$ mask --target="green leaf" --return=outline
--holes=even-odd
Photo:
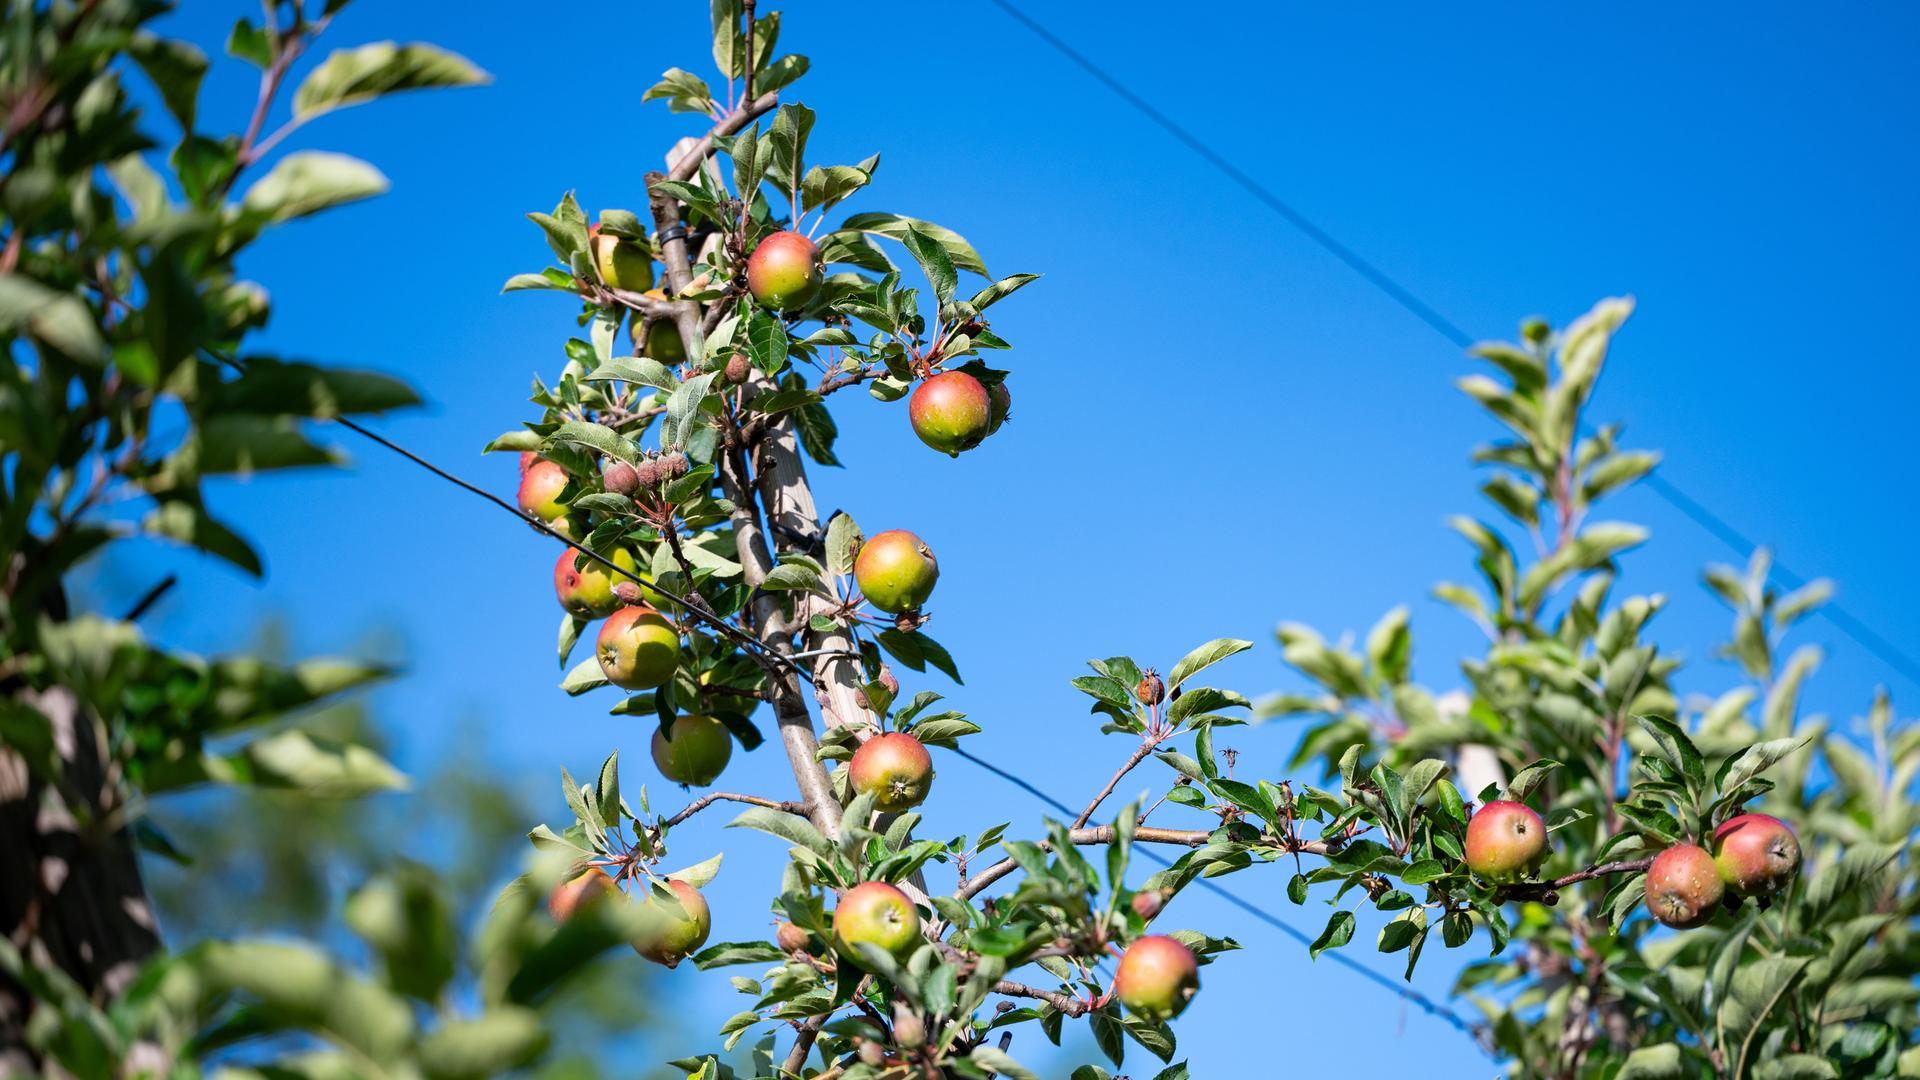
[[[1652,716],[1635,716],[1636,720],[1659,745],[1667,761],[1685,777],[1696,795],[1706,789],[1706,779],[1704,758],[1691,739],[1679,725],[1668,719]]]
[[[25,276],[0,272],[0,333],[22,330],[36,339],[77,360],[96,363],[104,357],[104,344],[91,312],[85,302],[73,294],[55,291]]]
[[[374,1061],[397,1061],[415,1034],[411,1008],[399,996],[336,965],[320,951],[309,946],[260,942],[211,942],[193,948],[177,959],[169,973],[170,992],[190,992],[210,1006],[231,992],[245,995],[287,1026],[327,1035],[328,1039]]]
[[[983,1044],[974,1048],[969,1055],[968,1061],[982,1069],[997,1073],[1012,1080],[1041,1080],[1039,1075],[1023,1067],[1005,1052],[990,1045]]]
[[[610,428],[586,421],[566,421],[546,437],[543,449],[554,447],[570,447],[606,455],[627,462],[636,462],[639,458],[638,451],[630,441]]]
[[[1562,763],[1551,759],[1541,759],[1528,765],[1515,775],[1507,787],[1506,797],[1515,801],[1525,801],[1548,777],[1552,771],[1563,767]]]
[[[378,413],[419,404],[420,398],[404,381],[377,372],[324,367],[310,364],[285,362],[265,357],[249,357],[238,377],[214,387],[207,398],[208,411],[297,416],[328,419],[344,415]]]
[[[1754,1070],[1755,1080],[1838,1080],[1840,1074],[1833,1065],[1824,1058],[1810,1054],[1792,1053],[1775,1057],[1771,1056],[1757,1064]],[[1903,1071],[1897,1074],[1903,1076],[1914,1075]]]
[[[140,525],[144,532],[190,545],[222,559],[256,577],[264,572],[258,556],[245,540],[209,515],[203,506],[185,500],[165,501],[145,517]]]
[[[1630,1052],[1624,1065],[1616,1076],[1616,1080],[1679,1080],[1689,1074],[1683,1061],[1680,1048],[1677,1044],[1667,1043],[1650,1046],[1641,1046]]]
[[[1759,743],[1730,758],[1724,763],[1716,780],[1716,789],[1729,793],[1735,791],[1748,781],[1797,751],[1813,740],[1812,734],[1798,738],[1785,738]]]
[[[770,591],[789,590],[825,592],[825,584],[818,567],[809,561],[788,561],[773,569],[764,580],[762,587]]]
[[[766,942],[719,943],[708,947],[691,958],[698,969],[707,970],[716,967],[744,964],[758,964],[777,963],[783,960],[786,955],[775,946]]]
[[[434,874],[424,866],[403,861],[393,868],[375,877],[351,896],[343,913],[355,933],[380,955],[388,986],[423,1002],[435,1002],[453,975],[459,947],[451,907],[438,888]]]
[[[1410,885],[1424,884],[1447,876],[1449,869],[1445,863],[1435,859],[1424,859],[1412,863],[1401,876],[1403,881]]]
[[[236,22],[228,37],[226,50],[229,55],[247,61],[262,69],[267,68],[271,62],[270,46],[265,32],[242,16]]]
[[[922,268],[934,290],[939,303],[943,305],[952,300],[957,283],[957,273],[952,259],[938,240],[910,224],[906,229],[903,242]]]
[[[987,276],[987,271],[979,255],[965,239],[952,231],[925,221],[889,213],[865,213],[851,216],[843,222],[841,229],[867,233],[904,241],[910,227],[938,241],[946,251],[953,264],[957,268]]]
[[[1338,909],[1330,918],[1326,926],[1310,947],[1310,956],[1316,958],[1325,951],[1343,946],[1351,940],[1355,929],[1356,921],[1353,912]]]
[[[999,279],[977,293],[970,299],[969,304],[977,313],[983,311],[988,307],[1040,278],[1040,275],[1021,273]]]
[[[671,391],[678,386],[679,382],[665,365],[653,358],[636,357],[617,357],[600,364],[582,378],[586,382],[621,381]]]
[[[852,517],[844,512],[836,512],[828,522],[826,544],[827,570],[834,575],[844,575],[852,573],[853,563],[865,537]]]
[[[387,94],[418,89],[479,85],[489,82],[491,76],[462,57],[423,42],[403,45],[388,41],[335,51],[308,75],[294,95],[293,110],[295,119],[303,122],[326,112],[363,103]]]
[[[806,818],[766,807],[752,807],[730,822],[727,827],[751,828],[774,835],[822,856],[829,855],[833,849],[831,842]]]
[[[1233,655],[1251,648],[1253,643],[1245,640],[1223,638],[1213,640],[1196,648],[1176,663],[1167,679],[1167,687],[1169,692],[1180,688],[1187,679],[1200,671]]]
[[[755,91],[762,93],[771,92],[785,87],[803,76],[810,68],[808,57],[790,54],[778,58],[767,65],[764,71],[755,78]]]
[[[142,31],[135,33],[126,51],[155,84],[168,111],[176,118],[184,132],[191,132],[194,125],[198,95],[202,79],[208,68],[208,59],[201,50],[190,44]]]
[[[384,175],[367,163],[347,155],[320,151],[300,151],[283,157],[269,173],[250,186],[242,200],[242,210],[270,221],[279,222],[309,215],[336,206],[376,196],[385,192],[389,185]]]
[[[827,210],[871,182],[871,169],[864,166],[816,166],[807,170],[802,180],[802,213],[809,213],[816,209]],[[877,156],[868,160],[877,165]]]
[[[293,789],[315,798],[344,799],[357,798],[387,790],[405,789],[407,778],[377,753],[364,746],[321,739],[295,728],[260,738],[227,756],[204,755],[152,770],[147,786],[150,794],[205,783]]]
[[[549,1035],[539,1013],[519,1005],[495,1005],[477,1017],[445,1019],[420,1041],[418,1053],[421,1070],[429,1080],[461,1080],[517,1070],[534,1062],[548,1047]]]
[[[711,88],[703,79],[679,68],[669,68],[662,76],[660,81],[644,92],[641,98],[642,103],[658,99],[667,99],[670,110],[676,112],[706,112],[715,105]]]
[[[803,173],[805,148],[816,115],[806,105],[786,104],[779,108],[768,133],[762,140],[760,150],[766,169],[767,177],[791,197],[797,198]]]
[[[696,888],[704,888],[716,878],[724,858],[724,852],[713,856],[699,863],[665,874],[668,879],[682,881]]]

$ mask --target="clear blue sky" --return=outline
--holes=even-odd
[[[932,627],[970,677],[951,697],[987,729],[968,745],[1077,800],[1127,749],[1098,735],[1069,679],[1087,657],[1126,652],[1163,667],[1200,640],[1233,634],[1261,642],[1221,677],[1251,694],[1294,685],[1270,639],[1280,618],[1360,632],[1394,603],[1413,603],[1419,676],[1447,688],[1476,632],[1425,594],[1471,568],[1444,516],[1479,509],[1466,452],[1493,431],[1449,384],[1469,364],[1445,343],[983,0],[939,4],[789,3],[782,45],[814,60],[796,95],[819,112],[812,153],[823,162],[884,154],[876,185],[858,206],[920,215],[965,232],[995,271],[1047,274],[995,321],[1014,343],[1015,422],[981,450],[951,462],[916,445],[901,407],[841,401],[843,471],[815,470],[822,507],[847,507],[869,529],[911,527],[936,548],[944,570]],[[1595,417],[1625,419],[1629,442],[1667,451],[1664,473],[1804,571],[1837,577],[1845,603],[1896,642],[1920,650],[1920,583],[1909,560],[1915,513],[1908,432],[1920,394],[1905,323],[1918,263],[1916,13],[1904,5],[1631,5],[1606,12],[1537,5],[1185,5],[1047,3],[1029,10],[1476,336],[1506,336],[1529,313],[1565,322],[1603,295],[1632,292],[1641,302],[1604,378]],[[269,348],[403,374],[431,403],[379,427],[465,475],[510,493],[514,463],[475,451],[525,416],[529,375],[556,370],[574,309],[553,297],[497,295],[506,276],[544,266],[548,249],[524,217],[574,187],[589,208],[642,206],[640,175],[698,121],[637,100],[664,67],[708,68],[704,4],[469,4],[360,0],[336,22],[333,46],[384,38],[436,40],[494,73],[490,88],[404,97],[322,119],[289,143],[363,155],[393,178],[391,195],[279,233],[244,264],[275,293]],[[410,674],[376,698],[414,766],[474,729],[562,814],[551,778],[621,747],[630,788],[651,779],[644,724],[604,715],[611,699],[558,694],[548,543],[377,448],[346,440],[353,471],[269,476],[215,494],[268,558],[264,584],[164,551],[104,568],[100,591],[131,596],[169,567],[189,578],[151,623],[167,642],[207,651],[241,647],[261,616],[288,616],[302,651],[351,651],[376,625],[399,629]],[[1490,1066],[1461,1037],[1249,920],[1196,894],[1166,918],[1238,937],[1250,948],[1207,969],[1206,992],[1176,1027],[1197,1076],[1235,1075],[1282,1057],[1308,1071],[1336,1060],[1306,1029],[1370,1029],[1362,1075],[1484,1076]],[[1710,654],[1726,623],[1697,574],[1732,553],[1643,491],[1617,500],[1613,515],[1650,523],[1655,542],[1629,559],[1629,587],[1672,594],[1660,640],[1690,656],[1686,687],[1717,692],[1736,674]],[[727,843],[715,939],[746,937],[762,924],[781,850],[710,817],[678,834],[688,863]],[[943,755],[925,832],[946,836],[1007,819],[1034,830],[1042,808],[958,759]],[[1909,707],[1919,691],[1818,621],[1804,635],[1830,652],[1809,701],[1845,724],[1883,681]],[[210,79],[202,116],[238,130],[254,95],[250,70],[226,61]],[[682,1053],[739,1005],[719,977],[671,976],[698,1004]],[[249,2],[198,0],[171,27],[214,51]],[[1311,931],[1327,909],[1286,905],[1280,875],[1247,873],[1231,884]],[[766,752],[738,759],[725,784],[782,794],[792,782]],[[1294,734],[1281,725],[1230,740],[1277,776]],[[1023,1029],[1013,1051],[1062,1074],[1037,1031]],[[1422,988],[1445,991],[1447,956],[1431,950]],[[1371,962],[1371,928],[1349,950]]]

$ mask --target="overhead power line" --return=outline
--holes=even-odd
[[[1474,344],[1474,338],[1379,267],[1352,249],[1180,123],[1166,114],[1105,69],[1006,0],[990,2],[1188,148],[1455,347],[1464,349]],[[1815,613],[1857,644],[1920,687],[1920,662],[1837,601],[1829,601]],[[1744,558],[1750,558],[1760,544],[1673,482],[1650,472],[1645,483],[1661,499]],[[1771,575],[1786,588],[1798,588],[1808,580],[1776,559],[1771,565]]]

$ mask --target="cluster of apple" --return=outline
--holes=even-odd
[[[1198,960],[1192,951],[1177,939],[1164,935],[1146,935],[1134,941],[1120,956],[1112,986],[1113,997],[1134,1015],[1156,1023],[1179,1016],[1198,989]],[[833,951],[859,964],[862,944],[876,948],[904,964],[921,943],[921,923],[914,902],[904,891],[886,882],[868,881],[848,889],[830,916]],[[788,953],[814,953],[814,942],[806,930],[784,921],[776,927],[776,944]]]
[[[634,932],[629,944],[641,957],[671,968],[704,946],[711,931],[711,912],[702,894],[690,882],[672,878],[664,879],[659,886],[671,899],[651,893],[644,900],[632,900],[617,888],[614,878],[598,865],[591,865],[556,886],[548,897],[548,910],[556,921],[565,922],[590,903],[617,902],[632,905]]]
[[[1793,831],[1776,817],[1748,812],[1729,818],[1713,830],[1707,848],[1687,841],[1670,845],[1654,857],[1647,871],[1644,906],[1657,921],[1674,928],[1689,929],[1707,924],[1724,902],[1746,899],[1765,900],[1787,886],[1800,870],[1801,851]],[[1547,828],[1537,812],[1517,801],[1495,800],[1482,805],[1469,820],[1464,847],[1467,866],[1477,875],[1493,883],[1515,883],[1534,873],[1548,856]]]
[[[909,401],[910,422],[915,433],[927,446],[952,456],[975,447],[1000,428],[1010,414],[1011,396],[1003,381],[989,385],[968,371],[951,370],[930,373],[913,392]],[[797,231],[781,231],[762,239],[747,260],[747,287],[759,305],[774,311],[792,310],[808,302],[825,279],[817,245]]]
[[[655,689],[671,679],[680,662],[680,630],[648,600],[664,605],[665,599],[649,589],[650,580],[629,548],[618,547],[607,556],[615,570],[570,548],[562,549],[554,568],[555,595],[564,610],[581,619],[605,619],[595,641],[596,658],[607,682],[627,690]],[[678,783],[705,786],[717,778],[732,756],[732,739],[722,722],[708,715],[680,715],[654,733],[652,755],[663,776]],[[581,532],[562,497],[570,477],[559,464],[529,452],[521,456],[522,479],[518,494],[520,509],[571,538]],[[627,494],[686,475],[689,466],[684,454],[672,452],[633,463],[613,462],[605,470],[601,479],[606,490]]]

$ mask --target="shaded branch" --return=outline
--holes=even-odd
[[[1065,1015],[1076,1018],[1092,1011],[1093,1006],[1087,1001],[1062,992],[1044,990],[1011,980],[1002,980],[993,984],[992,992],[1005,996],[1030,998],[1044,1001]]]
[[[1643,872],[1651,866],[1653,857],[1634,860],[1624,860],[1598,864],[1554,880],[1511,885],[1500,890],[1498,899],[1504,901],[1537,901],[1549,906],[1557,904],[1558,890],[1574,884],[1613,874]]]

